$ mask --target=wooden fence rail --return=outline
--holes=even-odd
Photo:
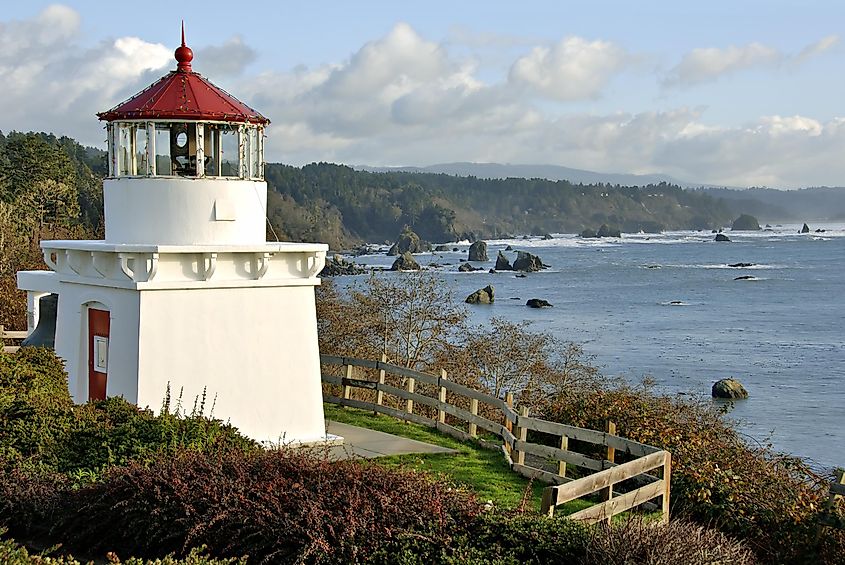
[[[322,374],[322,382],[340,387],[341,397],[324,391],[324,400],[331,403],[368,410],[431,427],[461,440],[479,439],[479,428],[499,438],[501,444],[480,440],[483,445],[501,450],[511,468],[524,476],[552,484],[543,493],[543,512],[552,516],[557,506],[578,498],[594,495],[600,500],[595,505],[570,515],[571,518],[593,522],[610,519],[614,515],[658,499],[663,521],[668,521],[670,489],[671,457],[668,452],[616,435],[614,425],[610,422],[606,431],[585,429],[531,417],[528,406],[515,406],[511,393],[502,399],[451,381],[445,371],[434,375],[387,363],[384,355],[380,361],[321,355],[322,365],[343,367],[343,376]],[[606,459],[599,459],[570,449],[570,441],[598,446]],[[529,431],[558,437],[552,446],[529,441]],[[355,367],[378,371],[378,380],[355,378]],[[375,393],[375,402],[353,398],[354,388]],[[614,491],[614,486],[635,478],[637,488],[623,492]],[[575,479],[566,466],[576,467],[589,474]],[[387,382],[386,375],[400,376],[403,386],[395,386]],[[456,396],[468,400],[468,410],[453,403]],[[396,407],[385,405],[385,393],[397,399]],[[625,453],[631,460],[617,465],[615,457]],[[420,413],[416,406],[426,406],[431,417]],[[421,382],[431,394],[416,389]],[[659,476],[650,473],[661,468]],[[482,413],[478,404],[487,405]]]
[[[14,352],[19,349],[19,345],[6,345],[7,340],[12,340],[19,341],[25,339],[28,335],[27,331],[7,331],[4,326],[0,324],[0,342],[2,342],[4,352]]]

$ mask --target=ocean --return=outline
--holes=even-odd
[[[553,234],[553,239],[531,238],[487,241],[490,262],[474,264],[486,270],[469,273],[456,272],[461,260],[467,257],[468,242],[451,245],[460,251],[416,255],[421,265],[440,264],[432,269],[450,285],[457,301],[490,283],[495,287],[494,305],[467,305],[471,323],[484,324],[494,317],[530,322],[530,330],[550,333],[561,339],[580,343],[605,375],[621,376],[634,384],[649,376],[660,393],[689,395],[710,401],[710,388],[717,379],[735,377],[743,383],[751,397],[734,402],[730,413],[750,442],[771,443],[777,450],[801,456],[820,468],[845,466],[843,427],[845,423],[845,342],[842,326],[845,315],[845,224],[813,223],[809,234],[798,234],[801,225],[786,224],[755,232],[725,232],[732,242],[715,242],[713,233],[684,231],[655,234],[624,234],[621,239],[586,240],[570,234]],[[490,273],[498,251],[509,246],[538,255],[550,268],[518,279],[513,272]],[[359,264],[389,267],[395,258],[384,256],[385,246],[370,254],[353,258]],[[529,297],[548,300],[554,307],[536,310],[524,306]],[[361,276],[335,278],[341,289],[360,280]],[[751,263],[750,267],[728,267],[737,263]],[[399,276],[403,273],[383,273],[378,276]],[[516,252],[505,253],[512,262]]]

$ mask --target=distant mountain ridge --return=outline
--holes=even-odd
[[[453,162],[420,167],[411,166],[389,167],[376,167],[364,165],[352,167],[358,170],[373,172],[410,172],[444,174],[456,176],[471,176],[482,179],[531,178],[540,178],[553,181],[564,180],[574,184],[598,184],[602,183],[625,186],[640,186],[664,183],[690,188],[690,187],[709,186],[677,180],[669,175],[658,174],[604,173],[555,165],[531,164],[516,164]]]

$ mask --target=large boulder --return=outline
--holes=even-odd
[[[733,231],[759,231],[761,228],[758,221],[755,217],[748,214],[741,214],[733,223],[731,229]]]
[[[526,305],[531,308],[542,308],[550,307],[554,306],[547,301],[543,299],[532,298],[532,299],[527,300]]]
[[[804,223],[799,233],[803,234],[805,233],[809,233],[810,231],[810,229],[807,223]]]
[[[475,271],[484,270],[480,267],[477,268],[467,262],[461,264],[458,268],[459,273],[460,272],[473,272]]]
[[[390,268],[391,271],[403,271],[420,270],[421,268],[418,262],[413,257],[410,252],[406,251],[398,256]]]
[[[498,253],[495,266],[495,270],[499,271],[504,270],[514,270],[510,262],[501,250]]]
[[[583,238],[597,238],[598,236],[595,230],[594,230],[590,228],[586,228],[580,233],[580,237]]]
[[[714,398],[733,399],[745,399],[749,397],[748,393],[742,384],[738,380],[731,378],[722,379],[713,384],[711,394]]]
[[[327,261],[322,271],[320,272],[319,277],[325,277],[362,274],[366,272],[366,269],[362,267],[344,259],[339,255],[334,255],[332,259]]]
[[[715,241],[720,242],[731,242],[730,238],[726,235],[721,233],[718,233],[715,237]]]
[[[396,256],[407,252],[412,254],[427,251],[430,246],[422,241],[416,233],[407,226],[406,226],[398,237],[397,240],[390,249],[387,254],[392,256]]]
[[[474,292],[466,298],[465,302],[471,304],[490,304],[494,302],[494,289],[492,285],[489,285]]]
[[[621,238],[621,233],[619,229],[614,227],[611,227],[606,224],[602,224],[597,232],[597,237],[610,237]]]
[[[447,252],[450,250],[450,246],[446,245],[437,245],[434,250],[436,252]]]
[[[468,260],[471,261],[485,262],[489,260],[487,253],[487,246],[486,242],[480,240],[473,242],[469,248],[468,256]]]
[[[517,257],[513,264],[513,270],[519,271],[530,272],[538,271],[546,267],[538,256],[526,252],[518,251],[517,253]]]

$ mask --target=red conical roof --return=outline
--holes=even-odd
[[[113,121],[124,119],[202,120],[268,124],[269,120],[222,89],[213,84],[200,74],[192,71],[191,64],[193,53],[185,44],[183,25],[181,46],[176,49],[177,70],[171,72],[139,93],[111,109],[97,114],[100,120]]]

